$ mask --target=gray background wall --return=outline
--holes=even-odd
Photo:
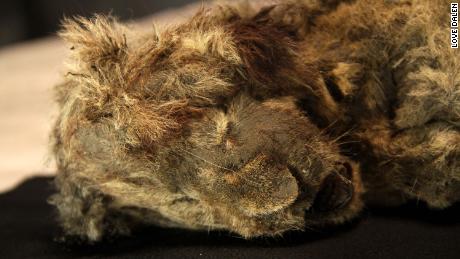
[[[113,0],[31,0],[5,0],[0,2],[0,47],[8,44],[50,35],[54,34],[59,27],[59,21],[64,16],[71,16],[75,15],[90,16],[94,13],[110,13],[125,20],[137,18],[169,8],[175,7],[187,4],[196,0]]]

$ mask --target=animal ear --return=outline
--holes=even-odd
[[[311,8],[304,3],[292,2],[288,2],[286,3],[273,5],[262,8],[257,14],[254,19],[261,23],[271,24],[270,25],[281,29],[289,33],[289,35],[295,38],[301,38],[305,36],[308,31],[311,24],[311,18],[315,13],[315,9]]]
[[[274,77],[280,70],[284,70],[296,66],[293,62],[292,48],[294,47],[293,41],[289,37],[286,32],[272,26],[252,20],[242,19],[231,24],[230,29],[247,75],[249,79],[267,85],[271,85]]]
[[[287,1],[279,1],[275,4],[263,7],[256,13],[252,19],[260,23],[270,24],[271,26],[276,27],[288,33],[292,37],[298,39],[302,39],[308,34],[310,29],[315,23],[315,19],[321,15],[335,10],[340,4],[349,2],[353,0],[289,0]],[[248,6],[246,9],[250,9]]]
[[[114,67],[122,63],[126,57],[127,47],[126,38],[124,32],[124,28],[113,17],[109,16],[96,15],[90,19],[82,17],[64,18],[62,25],[62,29],[59,33],[59,36],[69,43],[73,52],[73,58],[78,71],[82,72],[87,71],[93,71],[100,72]]]

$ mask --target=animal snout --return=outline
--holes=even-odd
[[[229,183],[230,193],[233,198],[237,198],[241,209],[248,215],[258,215],[271,213],[287,207],[295,201],[299,194],[299,189],[296,178],[292,175],[289,169],[285,165],[281,164],[274,160],[269,156],[261,154],[248,163],[238,172],[231,177],[236,180],[226,181]]]

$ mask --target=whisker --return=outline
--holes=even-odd
[[[232,172],[236,174],[237,172],[233,170],[219,165],[207,160],[206,159],[199,156],[181,148],[178,148],[182,151],[203,161],[204,162],[216,167],[227,171]],[[260,187],[263,185],[247,178],[244,174],[238,174],[238,176],[245,180],[248,185],[251,185],[256,187]]]
[[[335,120],[332,122],[327,126],[322,129],[321,129],[320,133],[321,131],[321,135],[322,134],[325,132],[333,126],[339,121],[337,120]]]
[[[411,187],[410,192],[412,193],[417,183],[418,179],[417,177],[416,177],[412,186]]]
[[[336,142],[342,138],[346,136],[355,129],[355,125],[354,127],[352,127],[348,130],[343,133],[334,139],[333,138],[332,142]]]
[[[357,141],[349,140],[351,141],[337,142],[338,145],[340,145],[352,143],[360,143],[363,141],[359,141],[355,140]]]
[[[192,153],[184,149],[180,148],[178,149],[184,152],[201,160],[204,162],[219,168],[221,169],[235,173],[237,172],[233,170],[219,165],[207,160],[206,159]]]

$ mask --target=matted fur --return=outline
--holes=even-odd
[[[134,227],[148,224],[195,229],[224,229],[247,237],[279,235],[286,231],[342,223],[357,216],[364,203],[399,204],[410,199],[420,199],[435,208],[445,208],[460,199],[460,55],[448,43],[449,1],[299,0],[284,2],[256,10],[249,5],[227,5],[200,11],[186,23],[146,35],[130,33],[112,17],[96,16],[90,19],[65,19],[61,35],[70,45],[73,53],[64,83],[54,88],[60,111],[52,135],[52,151],[58,166],[56,181],[58,192],[50,200],[58,209],[60,222],[66,234],[94,242],[110,234],[128,234]]]

